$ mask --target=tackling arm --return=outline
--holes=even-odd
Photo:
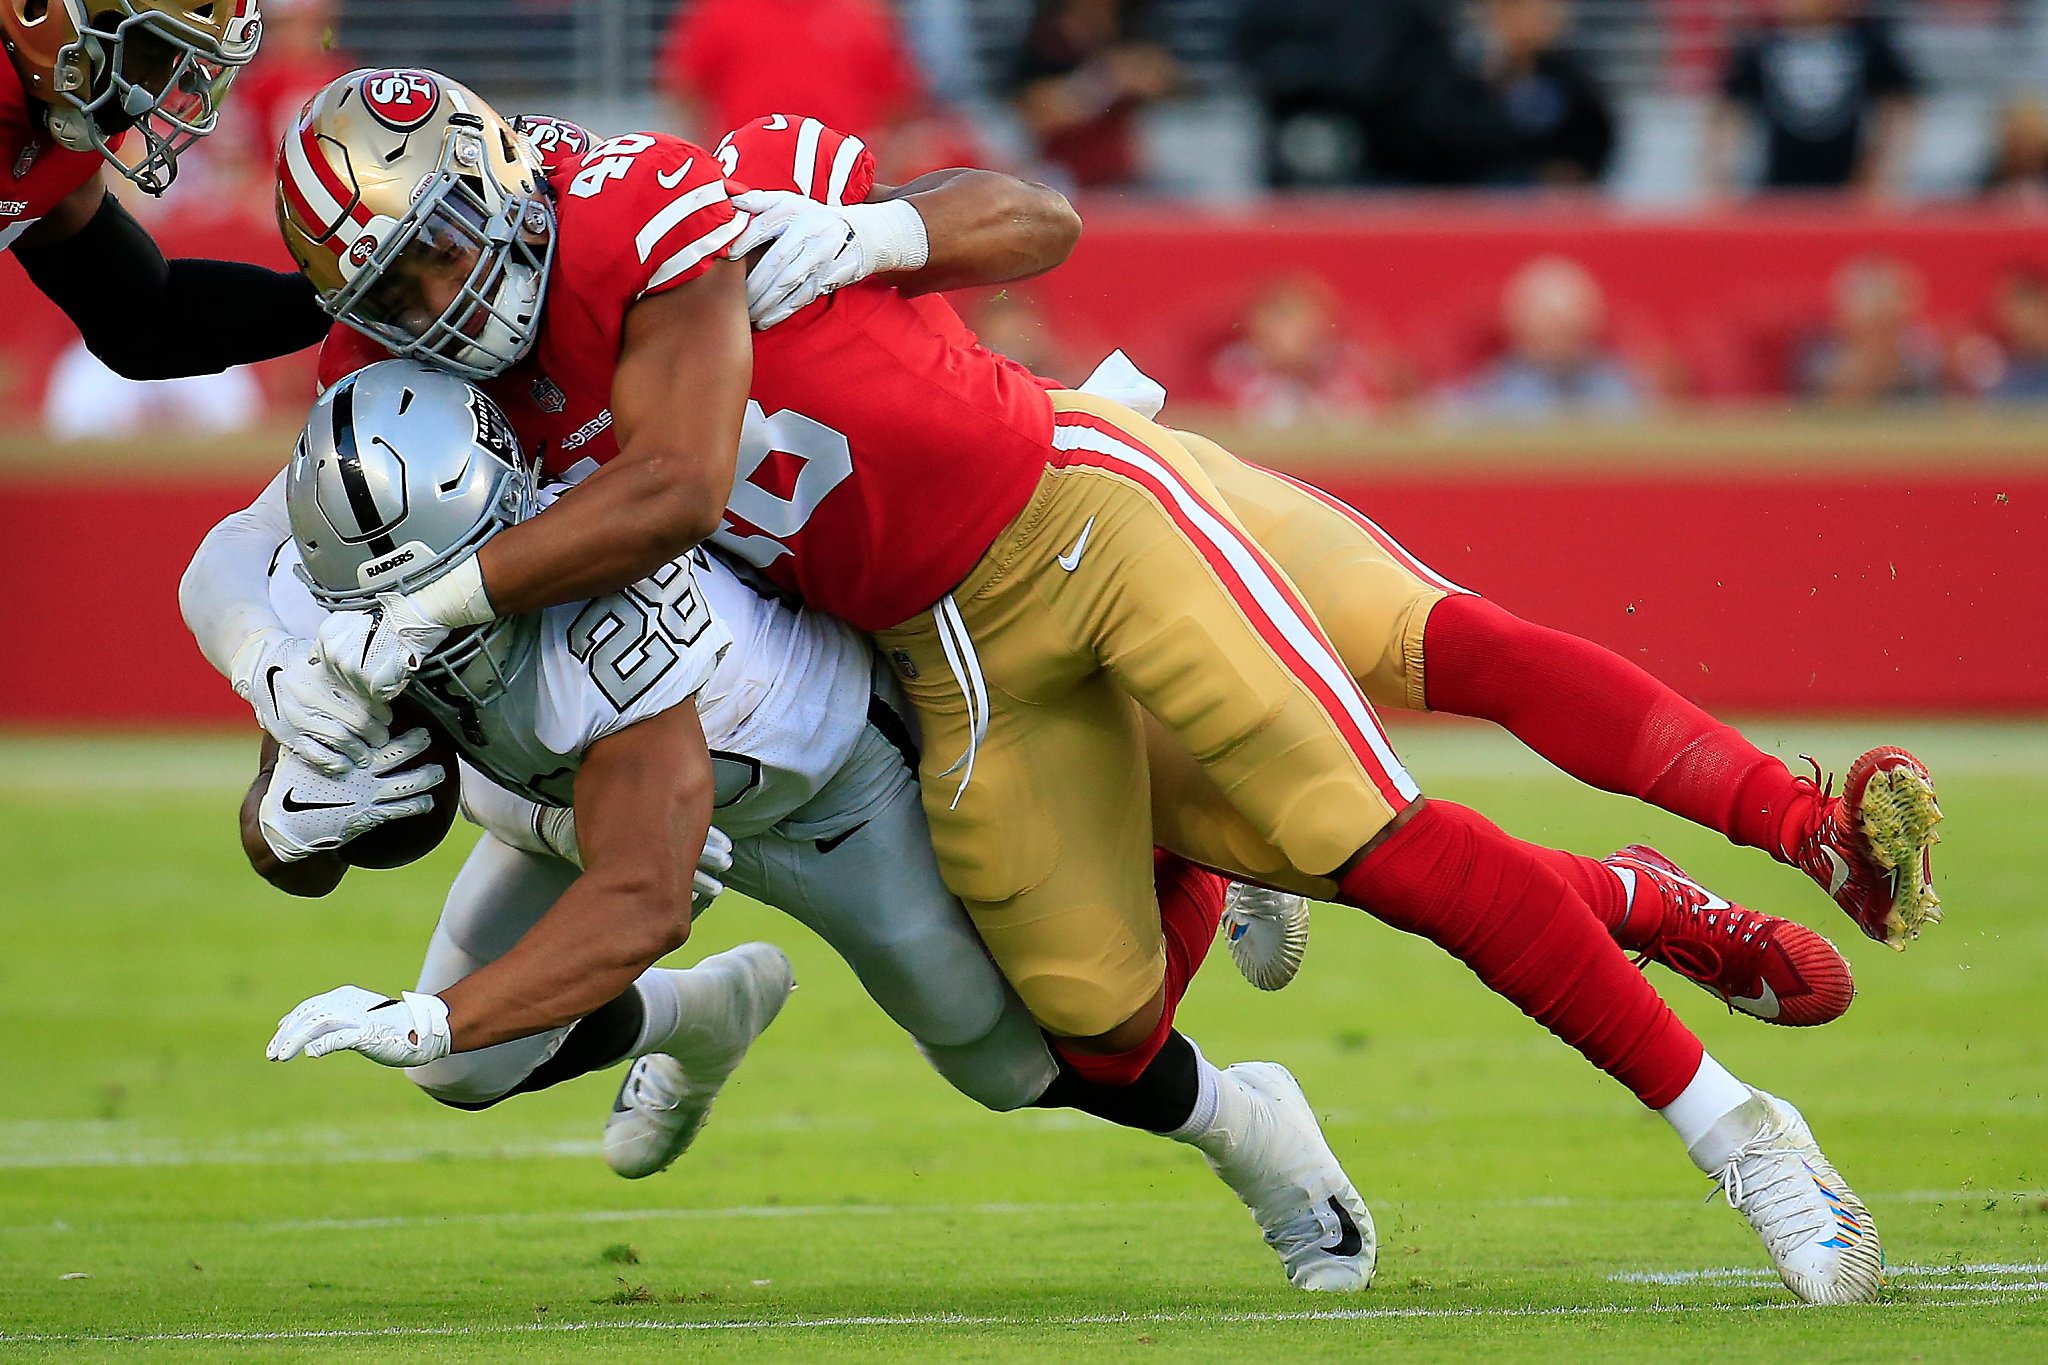
[[[295,352],[318,343],[331,325],[308,281],[297,272],[279,272],[246,263],[203,259],[165,260],[154,240],[95,176],[25,234],[15,248],[24,269],[36,286],[69,316],[93,354],[114,371],[130,379],[155,380],[210,373]]]
[[[574,806],[584,871],[549,911],[507,954],[441,992],[448,1011],[451,1051],[470,1051],[570,1023],[616,997],[645,970],[685,941],[689,933],[692,876],[709,827],[712,802],[711,764],[696,708],[679,705],[596,742],[587,752],[575,783]]]
[[[877,186],[867,202],[905,202],[914,207],[924,223],[930,254],[921,269],[903,272],[892,282],[907,295],[1014,282],[1044,273],[1064,262],[1078,243],[1083,225],[1067,197],[1048,186],[982,168],[935,171],[899,187]]]
[[[626,314],[621,353],[612,388],[611,410],[620,453],[542,514],[489,540],[476,557],[491,614],[512,615],[621,590],[682,555],[717,529],[731,489],[752,371],[752,344],[739,265],[721,261],[697,279],[636,301]]]

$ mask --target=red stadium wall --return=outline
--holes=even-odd
[[[2048,553],[2048,474],[2036,470],[2007,477],[1973,468],[1948,474],[1622,475],[1322,478],[1334,490],[1361,505],[1441,572],[1532,618],[1584,634],[1624,653],[1711,707],[1732,710],[2005,712],[2048,709]],[[0,481],[0,536],[12,569],[0,616],[7,665],[0,669],[0,724],[170,724],[234,722],[247,714],[200,658],[179,621],[174,588],[191,550],[214,520],[252,496],[261,479],[239,483]]]

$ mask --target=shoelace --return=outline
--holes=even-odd
[[[1783,1135],[1767,1125],[1732,1153],[1715,1179],[1729,1206],[1752,1220],[1768,1239],[1786,1239],[1796,1248],[1828,1227],[1829,1217],[1817,1210],[1798,1183],[1801,1176],[1812,1177],[1802,1151],[1784,1144]],[[1743,1172],[1744,1164],[1759,1158],[1767,1159],[1764,1176],[1752,1189]],[[1790,1203],[1793,1215],[1806,1214],[1804,1223],[1787,1229],[1777,1225],[1780,1207]],[[1750,1208],[1752,1194],[1757,1202]]]

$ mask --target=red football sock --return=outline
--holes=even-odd
[[[1434,606],[1424,633],[1426,701],[1432,710],[1487,719],[1503,726],[1544,758],[1584,783],[1643,800],[1784,861],[1786,845],[1795,844],[1810,815],[1816,794],[1784,765],[1638,667],[1586,640],[1521,620],[1484,598],[1454,594]]]
[[[1511,838],[1474,811],[1431,800],[1342,879],[1343,899],[1395,927],[1428,938],[1468,965],[1490,988],[1511,1001],[1628,1088],[1646,1105],[1658,1109],[1674,1101],[1698,1071],[1704,1050],[1570,887],[1531,847]]]
[[[1215,939],[1221,918],[1227,881],[1220,875],[1159,849],[1155,853],[1155,881],[1161,916],[1166,962],[1162,994],[1161,1018],[1142,1043],[1125,1051],[1108,1054],[1083,1052],[1059,1039],[1052,1039],[1055,1050],[1078,1074],[1102,1086],[1131,1086],[1153,1061],[1171,1033],[1176,1009]]]

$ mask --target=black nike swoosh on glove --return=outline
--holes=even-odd
[[[277,710],[278,703],[275,692],[275,681],[278,675],[284,671],[283,665],[274,665],[265,674],[265,686],[272,704],[273,712]]]
[[[295,813],[318,810],[347,808],[352,802],[326,803],[305,802],[296,799],[293,792],[287,791],[281,799],[280,804],[286,812]]]

